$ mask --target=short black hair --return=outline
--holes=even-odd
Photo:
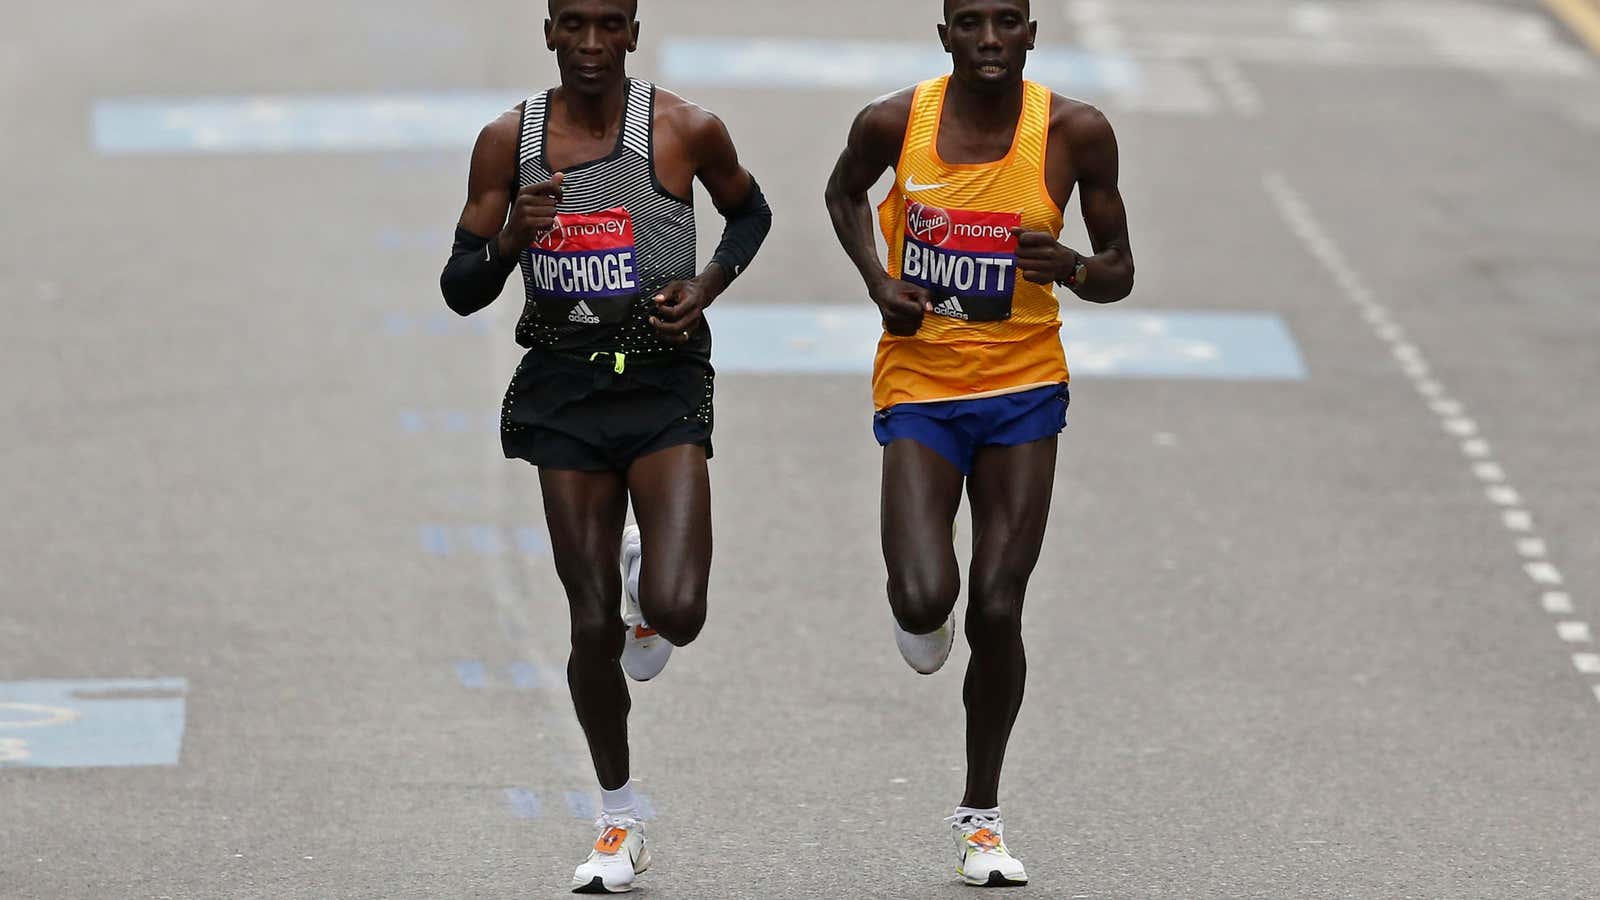
[[[961,0],[944,0],[943,6],[946,22],[948,22],[952,6],[956,3],[961,2]],[[1031,18],[1031,4],[1030,0],[1022,0],[1022,4],[1024,9],[1025,14]]]
[[[625,0],[627,6],[629,7],[630,17],[636,20],[638,12],[638,0]],[[555,17],[557,11],[556,8],[563,0],[548,0],[548,13],[551,18]]]

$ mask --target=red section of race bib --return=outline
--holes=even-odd
[[[634,244],[633,225],[630,213],[624,208],[619,207],[609,210],[587,213],[563,213],[556,216],[555,226],[550,233],[532,244],[534,250],[549,253],[582,253],[632,248]]]
[[[921,243],[944,250],[971,253],[995,254],[999,253],[1014,254],[1018,243],[1010,230],[1021,226],[1021,214],[944,209],[908,201],[905,218],[907,234]]]

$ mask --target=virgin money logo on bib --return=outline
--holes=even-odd
[[[998,213],[940,209],[917,203],[907,203],[900,278],[927,289],[937,297],[934,314],[978,321],[1008,319],[1016,280],[1016,239],[1010,230],[1021,225],[1021,213]]]
[[[639,289],[632,218],[628,211],[621,207],[598,212],[557,215],[554,229],[530,246],[527,259],[533,291],[540,296],[565,300],[579,300],[635,295]]]
[[[907,231],[924,244],[942,247],[951,237],[951,215],[945,210],[916,203],[908,203],[906,215]]]

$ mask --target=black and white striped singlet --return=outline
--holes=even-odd
[[[626,354],[630,362],[672,357],[709,363],[711,338],[703,324],[685,346],[664,343],[647,321],[654,311],[653,294],[671,281],[692,279],[697,274],[695,220],[692,204],[669,193],[655,175],[653,149],[654,85],[638,79],[628,79],[623,122],[616,147],[608,156],[565,169],[555,231],[522,252],[521,265],[528,301],[515,333],[521,346],[586,355],[595,351]],[[519,187],[549,180],[554,174],[545,154],[549,91],[526,100],[520,140]]]

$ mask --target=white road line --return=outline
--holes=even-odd
[[[1473,467],[1474,474],[1481,480],[1488,482],[1497,483],[1505,481],[1507,477],[1502,467],[1496,463],[1484,461],[1476,463]]]
[[[1235,62],[1225,57],[1211,57],[1206,64],[1207,70],[1219,88],[1230,109],[1237,115],[1244,118],[1255,118],[1263,112],[1264,104],[1258,90],[1249,81]]]
[[[1588,623],[1581,621],[1564,621],[1557,624],[1558,635],[1564,641],[1571,643],[1592,643],[1592,634]]]
[[[1520,535],[1515,542],[1526,575],[1538,585],[1547,587],[1562,586],[1565,577],[1547,558],[1550,549],[1542,538],[1532,534],[1533,518],[1516,489],[1508,484],[1505,470],[1493,457],[1492,449],[1462,403],[1449,397],[1444,385],[1432,376],[1426,357],[1418,345],[1410,341],[1364,283],[1349,260],[1314,215],[1306,202],[1280,173],[1270,173],[1263,178],[1263,186],[1287,224],[1380,339],[1386,343],[1401,368],[1448,433],[1460,439],[1459,449],[1471,462],[1472,475],[1486,484],[1483,495],[1492,504],[1501,508],[1501,521],[1507,530]],[[1593,640],[1589,624],[1578,620],[1563,620],[1556,625],[1559,637],[1567,643],[1588,643]],[[1548,590],[1540,596],[1544,610],[1553,615],[1572,615],[1574,606],[1569,593]],[[1578,654],[1573,657],[1579,672],[1600,675],[1600,654]],[[1600,700],[1600,685],[1594,685],[1594,694]]]
[[[1514,488],[1503,485],[1496,485],[1486,489],[1485,496],[1493,503],[1500,506],[1516,506],[1521,504],[1522,500],[1521,496]]]
[[[1525,572],[1537,583],[1543,585],[1554,586],[1563,584],[1564,579],[1561,573],[1555,566],[1548,562],[1531,562],[1524,565]]]

